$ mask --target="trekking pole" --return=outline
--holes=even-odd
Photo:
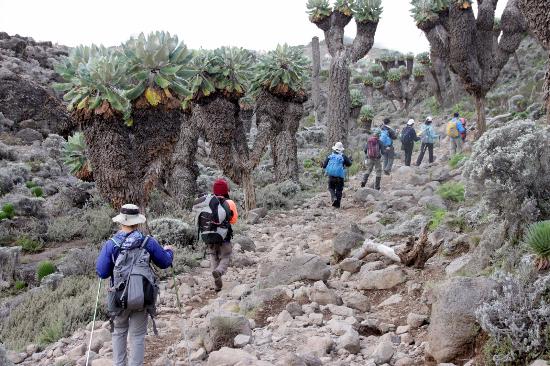
[[[100,292],[101,288],[101,278],[99,278],[98,285],[96,300],[93,317],[92,323],[92,327],[88,347],[86,359],[86,364],[84,365],[88,366],[89,365],[89,361],[92,342],[95,325],[96,316],[97,312],[98,305]]]
[[[178,307],[180,313],[184,318],[184,314],[182,304],[180,300],[178,290],[176,284],[176,279],[175,270],[173,266],[171,266],[175,292],[176,298],[176,303]],[[187,358],[189,366],[191,366],[192,365],[190,356],[190,352],[189,343],[186,330],[185,329],[185,323],[183,327],[182,325],[182,334],[183,332],[186,348]]]

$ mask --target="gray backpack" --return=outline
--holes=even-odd
[[[139,247],[128,249],[122,247],[122,243],[117,242],[114,237],[111,239],[119,249],[119,253],[114,265],[112,286],[109,290],[108,295],[108,310],[111,320],[111,330],[113,330],[113,319],[125,310],[133,310],[137,311],[146,310],[152,320],[154,334],[158,334],[154,318],[156,315],[156,300],[159,292],[156,276],[150,264],[150,253],[144,248],[150,236],[146,236]]]

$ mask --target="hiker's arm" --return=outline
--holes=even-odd
[[[98,257],[96,265],[96,272],[99,277],[103,279],[109,278],[111,275],[113,270],[114,264],[112,261],[113,247],[114,249],[113,243],[109,239],[104,245]]]
[[[322,165],[322,167],[323,169],[327,167],[329,161],[329,157],[327,157]]]
[[[352,165],[352,159],[345,155],[343,156],[344,158],[344,166],[349,167]]]
[[[460,133],[466,132],[465,131],[465,129],[461,122],[457,122],[457,128]]]
[[[413,130],[414,137],[414,141],[419,141],[420,139],[421,138],[417,136],[419,135],[417,135],[415,130]]]
[[[163,249],[160,245],[154,238],[150,238],[146,245],[146,249],[149,253],[154,264],[158,267],[162,269],[166,269],[172,265],[173,257],[174,255],[172,249]]]

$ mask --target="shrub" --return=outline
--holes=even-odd
[[[456,169],[456,168],[464,163],[467,158],[467,156],[462,153],[458,153],[458,154],[453,155],[449,161],[449,165],[452,169]]]
[[[66,276],[83,275],[93,275],[95,272],[96,259],[98,255],[98,251],[93,248],[74,248],[69,251],[58,267],[58,270]]]
[[[72,240],[81,237],[85,230],[85,226],[83,222],[75,215],[69,216],[60,216],[53,219],[48,225],[47,234],[48,240],[55,242],[63,242]]]
[[[38,264],[36,271],[37,278],[39,282],[45,277],[50,274],[55,273],[56,269],[55,265],[50,261],[43,261]]]
[[[300,185],[292,181],[287,181],[280,183],[276,183],[270,184],[259,190],[257,195],[258,199],[258,205],[269,209],[286,208],[290,208],[292,204],[291,200],[296,197],[301,190]]]
[[[19,291],[22,290],[27,287],[27,283],[23,281],[19,280],[17,280],[14,285],[14,288]]]
[[[350,102],[351,108],[360,108],[363,104],[363,95],[360,90],[355,89],[351,89],[350,92]]]
[[[38,186],[37,185],[35,182],[31,181],[27,181],[25,184],[25,186],[29,189],[31,189]]]
[[[550,263],[550,221],[542,221],[530,225],[525,236],[524,241],[529,248],[531,252],[537,256],[537,264],[539,269],[547,268]]]
[[[348,168],[346,168],[348,176],[351,177],[356,175],[361,170],[363,166],[361,162],[362,162],[364,157],[364,153],[360,150],[357,150],[352,153],[353,164]]]
[[[439,208],[435,208],[430,211],[432,212],[431,213],[430,220],[428,228],[431,231],[435,231],[443,222],[448,212],[444,209]]]
[[[12,219],[15,215],[15,210],[14,205],[10,203],[7,203],[2,206],[2,210],[0,212],[2,214],[6,217],[3,218]]]
[[[192,246],[196,240],[196,232],[190,225],[179,219],[167,218],[160,218],[151,221],[149,224],[149,228],[153,236],[163,245],[172,245],[182,247]]]
[[[550,128],[538,128],[533,122],[519,122],[510,123],[484,134],[473,147],[473,152],[464,167],[464,175],[470,182],[468,186],[468,194],[479,195],[488,208],[494,211],[507,221],[508,225],[512,225],[519,229],[525,224],[550,217],[550,197],[549,193],[550,179]]]
[[[51,332],[48,328],[53,328],[61,322],[61,337],[68,336],[78,329],[88,324],[92,319],[97,291],[97,280],[92,278],[76,276],[65,278],[60,284],[58,288],[52,291],[47,289],[40,291],[24,293],[21,303],[9,313],[9,315],[0,322],[0,337],[10,349],[20,349],[31,343],[39,343],[40,337]],[[98,312],[98,319],[106,319],[106,313],[101,300]],[[100,298],[105,298],[106,294],[103,289]]]
[[[43,328],[38,339],[39,344],[43,345],[47,345],[55,342],[62,337],[63,333],[63,324],[60,319],[58,322],[50,325]]]
[[[550,312],[550,306],[548,302],[548,296],[550,289],[550,275],[537,278],[531,267],[524,264],[519,267],[517,274],[498,272],[494,276],[502,291],[495,293],[494,299],[482,305],[476,312],[476,316],[481,327],[490,337],[490,342],[487,351],[489,357],[495,365],[524,365],[547,353],[550,346],[549,328],[547,319]],[[491,344],[496,345],[506,345],[506,347],[490,347]]]
[[[454,182],[450,181],[452,182],[447,182],[441,185],[437,191],[440,196],[444,199],[454,202],[462,202],[465,200],[464,193],[464,184],[460,182]]]
[[[29,253],[34,253],[39,252],[44,249],[44,244],[38,240],[34,239],[31,238],[25,235],[20,237],[15,242],[17,246],[21,246],[23,251]]]
[[[84,237],[96,244],[101,242],[107,238],[113,233],[114,225],[112,221],[112,217],[115,213],[112,207],[102,201],[92,200],[85,205],[82,220],[85,224],[85,228]]]
[[[30,189],[32,194],[36,197],[43,197],[43,191],[41,187],[36,187],[38,186],[34,187],[33,187]]]

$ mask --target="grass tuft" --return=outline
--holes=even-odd
[[[437,192],[443,199],[454,202],[463,202],[465,199],[465,195],[464,184],[460,182],[446,182],[440,186]]]

